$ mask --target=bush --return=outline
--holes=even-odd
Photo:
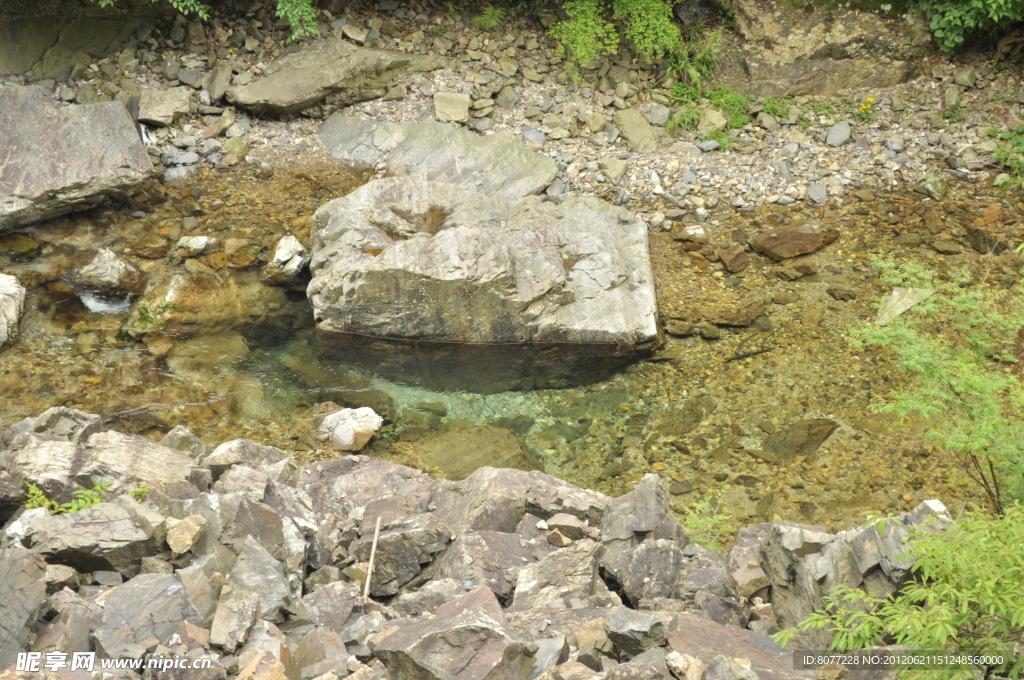
[[[665,0],[612,0],[610,7],[602,0],[566,0],[562,7],[568,18],[551,26],[550,35],[559,42],[558,49],[560,56],[569,58],[579,66],[618,50],[620,39],[612,19],[622,21],[625,39],[638,53],[653,58],[662,57],[673,53],[679,48],[681,40],[679,29],[672,21],[672,3]]]
[[[108,481],[100,483],[94,483],[92,489],[82,489],[72,493],[72,502],[59,504],[47,497],[42,489],[34,484],[28,482],[26,491],[27,499],[24,507],[27,509],[46,508],[50,514],[66,514],[97,505],[103,501],[107,490],[112,482]]]
[[[291,28],[289,40],[293,40],[303,36],[309,36],[318,34],[312,0],[277,0],[276,16],[287,20]],[[206,21],[210,20],[207,6],[199,0],[168,0],[172,7],[184,15],[195,15]],[[108,7],[114,5],[117,0],[96,0],[100,7]]]
[[[945,531],[929,531],[927,526],[913,531],[907,553],[916,560],[902,589],[890,599],[872,597],[861,590],[839,585],[825,600],[825,610],[814,613],[795,628],[776,633],[776,640],[784,644],[803,633],[825,630],[833,635],[830,649],[843,652],[895,643],[921,650],[951,649],[963,655],[1004,653],[1008,662],[991,674],[1013,678],[1024,669],[1024,658],[1014,660],[1013,647],[1024,638],[1024,538],[1024,505],[1011,505],[1001,517],[991,518],[980,512],[970,512]],[[975,678],[967,665],[921,674],[928,678]],[[884,536],[884,524],[878,528]]]
[[[729,533],[731,516],[721,511],[722,500],[727,489],[723,489],[714,499],[708,497],[683,508],[681,512],[683,516],[681,521],[684,531],[691,542],[705,546],[711,549],[722,549],[723,540]]]
[[[936,290],[931,297],[883,326],[871,324],[852,333],[855,344],[879,345],[895,352],[898,366],[916,378],[912,388],[893,393],[891,401],[875,404],[879,410],[893,412],[902,417],[915,412],[932,422],[926,436],[959,457],[962,468],[984,491],[997,512],[1002,512],[1009,500],[1024,500],[1024,420],[1019,416],[1024,405],[1024,389],[1014,373],[1024,355],[1024,298],[1018,289],[1007,291],[982,282],[972,285],[969,274],[959,269],[941,279],[932,271],[914,262],[875,259],[872,264],[882,269],[881,281],[891,285]]]
[[[915,6],[928,16],[933,34],[942,49],[951,52],[962,45],[966,39],[975,35],[994,35],[1005,29],[1008,24],[1024,20],[1024,0],[918,0]]]

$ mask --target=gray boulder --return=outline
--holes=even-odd
[[[601,544],[590,540],[584,539],[562,549],[551,552],[535,563],[526,564],[519,572],[511,606],[514,609],[531,609],[547,607],[569,607],[574,605],[573,600],[578,601],[577,606],[589,604],[592,596],[598,596],[597,606],[620,602],[608,590],[598,574],[598,566]]]
[[[78,443],[84,442],[92,435],[100,432],[102,428],[100,416],[65,407],[51,407],[38,416],[26,418],[12,427],[9,434],[12,438],[22,432],[31,432],[35,433],[45,440],[57,440]]]
[[[47,599],[47,588],[45,580],[46,565],[36,552],[20,548],[0,549],[0,600],[3,604],[4,613],[0,620],[0,668],[7,668],[14,664],[18,653],[23,651],[30,630],[42,613]]]
[[[183,621],[197,626],[202,625],[201,619],[189,600],[181,583],[176,577],[165,574],[144,574],[116,587],[105,597],[101,625],[93,634],[97,652],[110,658],[123,657],[139,658],[152,643],[152,637],[166,646]]]
[[[382,161],[387,164],[389,174],[405,174],[419,176],[430,181],[442,181],[475,187],[477,191],[500,198],[513,199],[541,192],[556,176],[558,171],[554,160],[540,155],[531,150],[512,134],[505,132],[483,136],[429,119],[424,119],[414,124],[401,125],[372,119],[361,119],[337,113],[326,120],[317,135],[334,158],[353,163],[372,166]]]
[[[410,582],[432,560],[434,555],[443,550],[453,537],[451,530],[428,513],[406,516],[392,523],[384,523],[379,536],[375,563],[370,585],[370,593],[376,596],[390,596],[398,593],[402,586]],[[368,523],[364,523],[365,534],[351,545],[350,552],[358,561],[369,562],[374,532]]]
[[[238,589],[256,593],[260,599],[260,618],[273,621],[279,617],[281,607],[289,601],[291,592],[282,565],[258,541],[247,535],[237,560],[227,579],[228,585]]]
[[[162,127],[171,125],[175,120],[187,114],[190,106],[191,90],[186,87],[175,87],[164,90],[145,89],[141,92],[139,106],[139,121],[148,124]]]
[[[467,591],[458,580],[451,578],[440,578],[427,582],[420,590],[404,592],[389,603],[389,608],[401,617],[414,617],[426,614],[432,614],[443,604],[467,593]]]
[[[234,465],[245,465],[254,469],[259,469],[264,466],[268,466],[288,458],[287,453],[275,447],[262,445],[254,441],[245,439],[237,439],[220,444],[207,456],[203,459],[202,466],[210,469],[216,479]]]
[[[188,455],[194,459],[200,459],[208,455],[211,451],[210,447],[203,442],[189,430],[183,426],[178,425],[166,434],[159,443],[164,446]]]
[[[320,118],[349,105],[383,96],[392,86],[416,73],[442,68],[448,61],[440,57],[415,55],[374,49],[360,49],[343,40],[325,39],[287,55],[270,64],[264,71],[264,77],[246,85],[236,85],[227,89],[226,96],[232,104],[261,115],[282,116],[300,114]]]
[[[14,276],[0,274],[0,346],[14,339],[17,333],[19,321],[24,308],[25,289]]]
[[[634,109],[626,109],[615,112],[614,120],[615,124],[626,140],[629,149],[638,153],[651,153],[657,150],[660,140],[660,131],[651,125],[640,112]]]
[[[467,590],[486,585],[502,602],[509,599],[515,586],[519,571],[525,566],[538,561],[533,551],[524,545],[519,534],[484,531],[463,533],[449,546],[439,564],[437,576],[443,579],[453,579]]]
[[[226,586],[222,590],[210,631],[210,643],[221,646],[228,652],[233,652],[245,642],[261,611],[260,595],[243,589]]]
[[[126,576],[138,573],[141,558],[157,552],[150,532],[142,521],[114,503],[101,503],[95,506],[67,514],[49,515],[46,511],[27,513],[15,523],[18,527],[8,525],[4,538],[5,547],[12,547],[17,544],[35,551],[54,562],[66,564],[82,572],[105,571],[117,571]],[[21,537],[15,537],[14,532],[20,529]]]
[[[48,92],[38,87],[0,87],[0,139],[4,139],[4,153],[0,161],[0,233],[22,226],[47,220],[72,211],[94,207],[109,195],[130,190],[140,184],[151,167],[151,162],[127,111],[121,101],[60,108],[54,105]]]
[[[657,313],[645,224],[623,209],[590,197],[570,197],[557,204],[535,196],[506,201],[446,183],[397,177],[374,181],[317,209],[313,222],[313,278],[308,289],[321,340],[329,353],[343,347],[347,355],[397,379],[438,387],[461,388],[491,393],[508,389],[566,386],[597,380],[649,351],[658,342]],[[434,359],[423,361],[424,351]]]
[[[604,628],[609,638],[618,650],[628,658],[634,657],[641,654],[646,650],[664,645],[666,641],[666,626],[657,616],[648,613],[636,611],[623,606],[617,606],[609,609],[608,613],[605,619]]]
[[[332,461],[314,464],[301,469],[299,477],[299,488],[306,492],[311,499],[317,523],[322,524],[330,514],[346,517],[356,507],[363,507],[376,500],[394,498],[396,503],[401,499],[404,505],[409,507],[421,505],[422,511],[426,511],[426,501],[429,494],[430,477],[421,471],[384,460],[360,456],[347,456]]]

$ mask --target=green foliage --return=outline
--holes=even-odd
[[[666,129],[670,133],[686,130],[695,130],[699,122],[699,114],[695,105],[688,103],[681,107],[677,113],[667,124]]]
[[[835,99],[828,99],[826,100],[812,100],[807,103],[807,107],[816,114],[821,115],[835,115],[840,109],[841,105],[839,101]]]
[[[576,64],[582,65],[614,52],[618,47],[618,36],[614,27],[604,16],[601,6],[594,0],[566,0],[562,7],[569,19],[552,24],[549,33],[558,42],[557,53],[562,58],[570,57]]]
[[[720,28],[706,34],[700,31],[690,32],[677,49],[670,54],[669,61],[668,74],[678,80],[670,89],[674,89],[678,86],[684,88],[688,87],[683,83],[688,83],[690,87],[696,91],[706,86],[710,80],[718,64],[719,47],[724,33]]]
[[[672,3],[665,0],[613,0],[613,13],[615,18],[623,20],[625,38],[637,53],[653,58],[661,58],[678,50],[681,38],[679,28],[673,23]]]
[[[504,8],[487,5],[483,9],[480,15],[473,17],[471,21],[478,29],[486,31],[492,30],[503,23],[506,18],[506,12]]]
[[[870,122],[874,113],[874,108],[875,97],[869,97],[859,102],[851,102],[856,105],[851,107],[848,112],[851,117],[855,117],[866,123]]]
[[[771,97],[767,97],[762,104],[762,110],[766,113],[779,118],[786,118],[790,107],[796,104],[796,99],[785,99],[777,100]]]
[[[688,538],[693,542],[717,550],[729,532],[731,516],[722,512],[721,505],[726,489],[723,489],[716,498],[706,497],[682,509],[683,516],[681,523]]]
[[[915,7],[925,13],[929,20],[932,33],[943,50],[951,52],[962,45],[969,38],[982,35],[994,36],[1009,24],[1021,21],[1024,17],[1024,0],[916,0]]]
[[[962,108],[957,107],[946,111],[944,115],[949,122],[963,122],[965,119],[965,114]]]
[[[276,17],[286,19],[291,28],[289,40],[293,40],[305,36],[313,36],[319,33],[316,23],[315,11],[311,0],[277,0]],[[185,16],[195,15],[208,22],[210,18],[207,6],[199,0],[167,0],[172,7]],[[100,7],[106,7],[113,6],[117,0],[96,0]],[[158,0],[151,0],[154,4]]]
[[[135,500],[141,503],[147,499],[150,488],[146,485],[141,485],[129,491],[129,495]]]
[[[993,155],[1011,174],[1017,177],[1024,176],[1024,126],[1017,126],[1012,129],[998,134],[998,138],[1003,141],[1004,145],[996,149]]]
[[[728,150],[732,148],[733,140],[731,136],[724,130],[718,130],[714,131],[709,131],[701,134],[701,140],[712,140],[718,142],[721,149]]]
[[[893,641],[898,645],[924,650],[950,649],[964,655],[1006,652],[1007,664],[992,671],[991,676],[1016,677],[1024,668],[1024,658],[1013,660],[1012,647],[1024,637],[1024,549],[1024,506],[1013,504],[1000,517],[992,518],[980,512],[970,512],[945,531],[932,531],[926,526],[913,531],[907,554],[916,560],[906,585],[891,599],[873,597],[858,589],[840,585],[825,598],[825,609],[810,616],[795,628],[778,632],[775,639],[784,644],[803,633],[826,631],[832,634],[831,649],[839,651],[861,650]],[[964,666],[919,675],[931,679],[946,678],[973,679],[971,668]]]
[[[42,489],[31,483],[27,483],[27,499],[24,508],[29,509],[42,507],[47,509],[50,514],[65,514],[92,507],[102,502],[111,483],[111,482],[94,483],[92,489],[83,489],[73,492],[71,503],[58,504],[47,497]]]
[[[693,86],[688,86],[680,82],[676,82],[669,89],[669,98],[672,104],[678,104],[698,101],[702,96],[700,88]]]
[[[897,286],[936,290],[934,295],[884,326],[872,324],[853,332],[854,343],[882,346],[895,352],[898,366],[916,378],[911,388],[893,393],[890,400],[875,407],[902,417],[917,413],[933,425],[926,435],[957,456],[963,469],[984,491],[998,513],[1002,511],[1009,500],[1024,500],[1024,420],[1019,416],[1024,405],[1024,389],[1014,373],[1024,355],[1024,298],[1019,289],[1007,291],[982,281],[973,285],[967,272],[955,271],[943,278],[916,262],[874,259],[873,264],[882,270],[881,281]]]
[[[727,120],[729,128],[739,128],[751,121],[751,117],[745,113],[745,105],[755,98],[751,95],[746,95],[738,93],[727,87],[707,92],[704,96],[708,99],[712,106],[720,110]]]

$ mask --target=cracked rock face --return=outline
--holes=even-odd
[[[93,207],[110,194],[129,190],[142,182],[152,163],[123,104],[119,102],[99,103],[58,109],[51,101],[49,93],[37,86],[0,88],[0,139],[4,140],[0,156],[0,233],[22,226],[43,221],[74,211]]]
[[[398,379],[442,386],[454,379],[465,389],[488,392],[519,388],[564,386],[589,381],[641,355],[657,341],[657,309],[645,225],[626,210],[589,197],[569,198],[558,204],[533,196],[507,201],[453,185],[409,176],[373,181],[349,195],[322,205],[313,218],[313,279],[308,289],[322,341],[372,360],[372,355],[391,348],[387,371]],[[394,342],[437,352],[438,362],[405,362],[394,356]]]

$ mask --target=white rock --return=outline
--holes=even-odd
[[[24,308],[25,290],[15,276],[0,274],[0,346],[9,341],[13,340],[17,332],[18,323]]]
[[[356,409],[343,409],[327,416],[323,421],[320,427],[320,432],[328,436],[333,444],[342,450],[349,451],[360,451],[381,427],[383,420],[372,408],[363,407]]]
[[[881,304],[875,324],[881,326],[886,325],[899,315],[927,299],[935,293],[935,289],[894,287],[892,294]]]
[[[294,235],[286,235],[277,242],[273,255],[270,260],[264,268],[263,273],[264,278],[272,282],[284,281],[295,277],[309,261],[310,257],[308,251]]]

